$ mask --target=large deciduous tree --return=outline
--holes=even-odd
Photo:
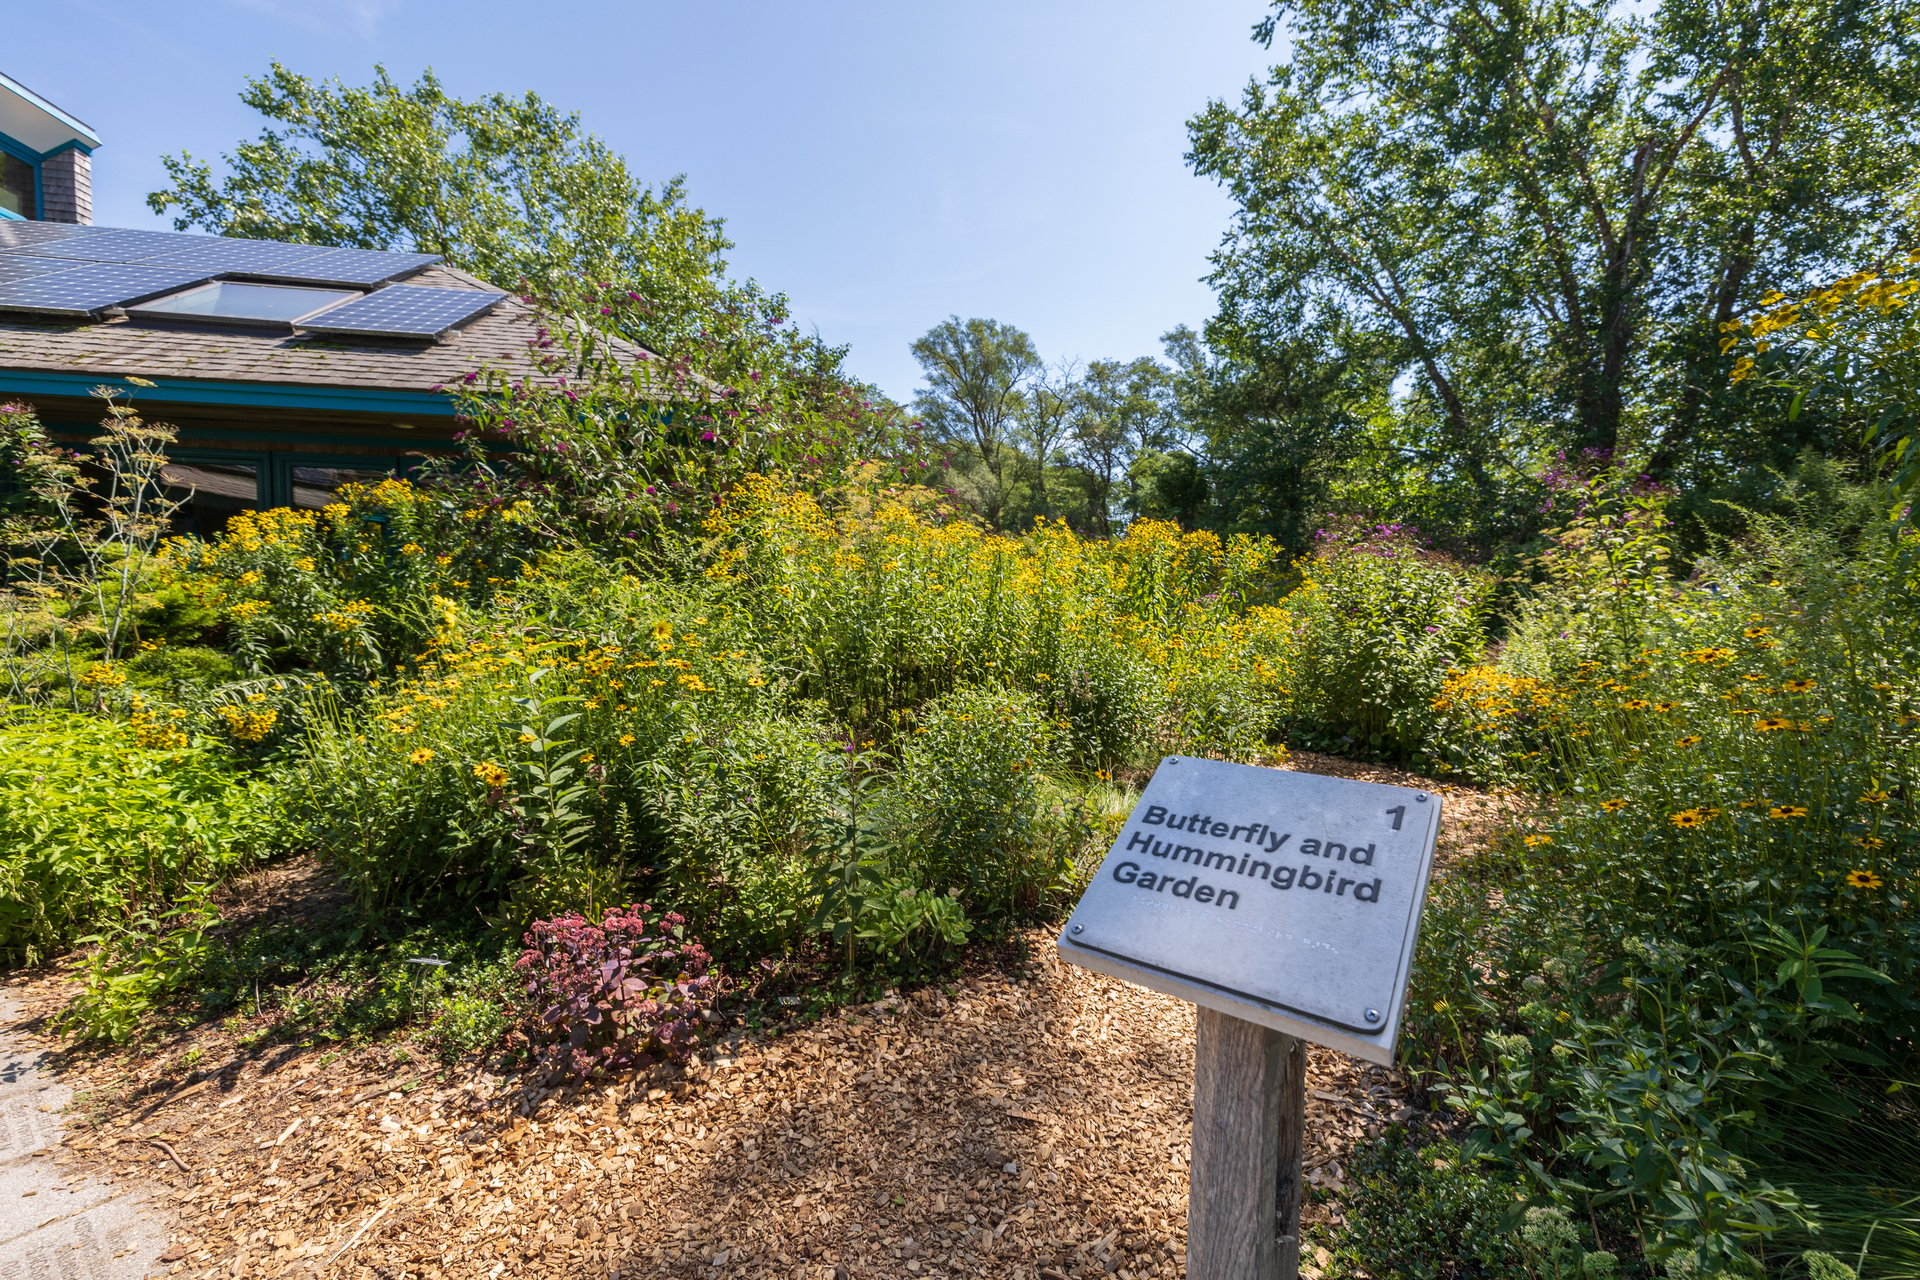
[[[981,495],[988,519],[997,525],[1005,496],[1007,451],[1019,419],[1028,382],[1044,368],[1031,337],[1015,326],[983,318],[962,320],[956,315],[937,325],[912,344],[912,351],[922,368],[926,384],[916,398],[916,412],[936,436],[972,446],[990,475],[989,492]]]
[[[1290,60],[1232,104],[1215,102],[1191,122],[1191,164],[1226,187],[1240,208],[1214,263],[1222,330],[1242,361],[1257,350],[1295,351],[1304,335],[1336,335],[1379,376],[1378,399],[1430,461],[1431,482],[1455,491],[1485,529],[1514,514],[1515,480],[1552,448],[1632,451],[1657,472],[1682,475],[1775,462],[1778,443],[1739,421],[1740,404],[1726,393],[1718,327],[1769,291],[1814,272],[1870,257],[1920,156],[1913,115],[1920,98],[1919,13],[1895,0],[1663,0],[1654,7],[1594,0],[1281,0],[1256,36],[1286,46]]]
[[[732,247],[720,221],[688,203],[680,176],[653,187],[641,182],[601,139],[582,130],[577,115],[564,113],[533,95],[492,94],[468,101],[451,96],[430,70],[408,88],[377,66],[373,84],[363,87],[301,76],[276,61],[265,76],[249,80],[241,99],[267,119],[268,127],[213,165],[185,153],[163,158],[171,185],[148,196],[148,204],[182,230],[195,227],[226,235],[316,244],[433,253],[496,284],[566,290],[581,280],[616,281],[648,298],[664,321],[703,310],[724,292],[725,251]]]
[[[1090,363],[1078,391],[1078,408],[1074,429],[1075,442],[1092,486],[1092,516],[1102,534],[1110,532],[1114,482],[1123,478],[1129,482],[1127,508],[1137,513],[1140,507],[1134,463],[1167,447],[1172,441],[1167,399],[1168,372],[1160,363],[1146,356],[1130,360],[1095,360]]]

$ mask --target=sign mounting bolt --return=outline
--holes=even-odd
[[[1370,1024],[1378,1024],[1381,1020],[1381,1014],[1379,1010],[1371,1008],[1367,1008],[1364,1013],[1365,1021]]]
[[[1075,935],[1081,934],[1084,930],[1084,925],[1076,924],[1071,926],[1069,932]]]
[[[1423,792],[1418,792],[1415,797],[1417,802],[1425,802],[1429,798],[1427,793]]]

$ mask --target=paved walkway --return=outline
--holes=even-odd
[[[165,1274],[170,1268],[156,1261],[168,1244],[159,1217],[136,1191],[102,1182],[55,1165],[54,1151],[66,1131],[62,1113],[72,1093],[49,1072],[46,1054],[13,1027],[19,1016],[18,1005],[0,989],[0,1280],[138,1280]]]

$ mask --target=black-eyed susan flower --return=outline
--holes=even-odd
[[[425,748],[419,748],[409,754],[408,761],[414,765],[423,765],[434,759],[436,754],[433,750]]]
[[[1544,847],[1553,843],[1553,839],[1550,835],[1542,834],[1530,834],[1525,836],[1523,841],[1526,846],[1532,848]]]
[[[1681,737],[1676,740],[1676,745],[1684,748],[1698,745],[1702,740],[1700,735],[1696,734],[1688,734]]]
[[[1623,798],[1611,798],[1601,802],[1600,808],[1605,811],[1611,813],[1619,812],[1626,807],[1627,801]]]
[[[1879,849],[1885,846],[1885,840],[1879,837],[1862,835],[1854,837],[1854,843],[1864,848],[1871,849]]]
[[[1753,639],[1761,638],[1771,634],[1771,628],[1764,626],[1755,626],[1744,629],[1743,634],[1746,638]]]
[[[495,790],[505,787],[511,778],[506,769],[496,764],[489,762],[482,762],[473,766],[473,775],[490,788]]]
[[[1875,788],[1866,792],[1859,797],[1860,803],[1873,804],[1884,804],[1889,798],[1889,793],[1882,789]]]
[[[1654,704],[1653,708],[1656,712],[1665,713],[1673,711],[1677,704],[1670,701],[1663,701]]]
[[[1622,705],[1624,709],[1631,710],[1640,710],[1648,708],[1651,704],[1648,700],[1635,698],[1625,701]]]
[[[1809,811],[1807,807],[1799,805],[1774,805],[1769,808],[1767,816],[1771,819],[1794,819],[1808,816]]]
[[[1775,716],[1768,716],[1762,718],[1755,723],[1754,727],[1757,732],[1765,733],[1791,729],[1794,722],[1783,717]]]
[[[1694,828],[1704,825],[1707,817],[1696,807],[1669,814],[1669,821],[1678,828]]]
[[[1786,681],[1782,686],[1782,691],[1793,694],[1798,694],[1810,691],[1817,686],[1817,681],[1810,678],[1800,678]]]
[[[1872,890],[1881,888],[1884,882],[1880,876],[1870,871],[1856,869],[1849,872],[1845,879],[1846,885],[1851,888]]]

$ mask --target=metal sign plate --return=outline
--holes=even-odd
[[[1442,807],[1437,795],[1394,786],[1178,756],[1165,758],[1067,922],[1058,943],[1063,959],[1383,1064],[1391,1063]]]

